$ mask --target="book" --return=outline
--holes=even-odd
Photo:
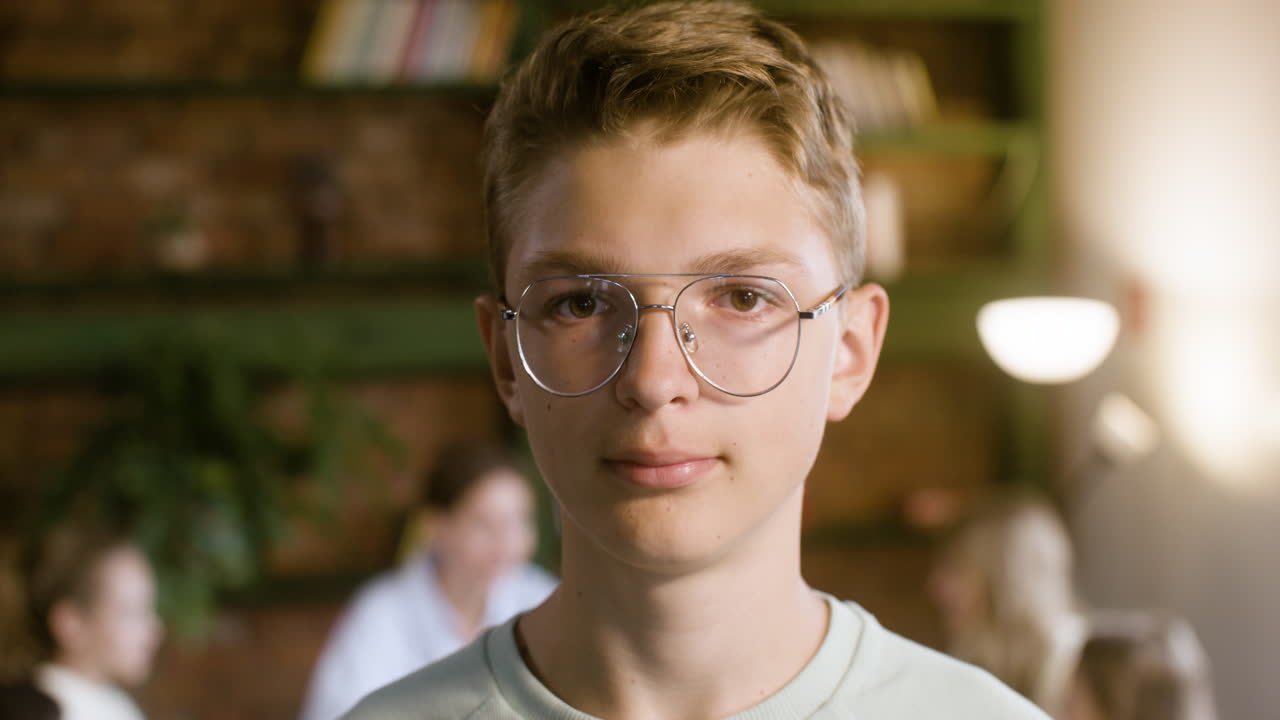
[[[373,82],[388,82],[396,78],[405,45],[409,42],[413,29],[411,22],[414,15],[417,3],[413,0],[382,0],[381,11],[374,20],[375,24],[371,30],[371,46],[368,50],[363,75]]]
[[[430,28],[436,3],[436,0],[418,0],[414,5],[414,13],[410,22],[410,30],[408,39],[404,45],[396,74],[400,79],[413,79],[416,75],[416,68],[420,66],[420,60]]]
[[[470,78],[478,82],[488,82],[498,78],[509,57],[518,13],[518,8],[515,0],[487,0],[481,22],[481,26],[473,53]]]
[[[304,57],[303,75],[307,80],[330,81],[346,78],[353,67],[355,58],[358,53],[365,16],[368,10],[369,0],[326,0],[320,11]]]

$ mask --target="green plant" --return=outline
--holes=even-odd
[[[395,446],[381,425],[335,390],[321,371],[323,350],[307,346],[305,334],[279,340],[273,348],[254,348],[252,354],[235,341],[232,328],[195,327],[164,337],[102,379],[116,411],[90,433],[79,454],[45,487],[34,531],[88,511],[103,520],[130,528],[153,560],[159,581],[161,613],[184,636],[198,636],[206,627],[222,591],[243,587],[261,577],[267,555],[290,516],[330,518],[340,477],[356,470],[374,449],[395,452]],[[269,417],[263,401],[283,394],[295,401],[291,422]]]

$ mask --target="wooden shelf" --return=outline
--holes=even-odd
[[[754,0],[753,4],[770,14],[779,17],[845,17],[856,16],[937,20],[982,21],[1027,21],[1036,17],[1038,3],[1027,0]],[[600,7],[600,0],[552,0],[548,4],[559,11],[578,11]]]
[[[802,547],[807,550],[833,547],[866,546],[874,544],[900,545],[905,544],[925,544],[931,541],[929,536],[895,519],[875,519],[853,520],[826,524],[804,529],[802,533]]]
[[[230,81],[166,78],[36,79],[21,78],[17,79],[0,79],[0,98],[17,99],[62,100],[106,99],[124,98],[133,99],[293,97],[298,99],[350,97],[355,96],[477,99],[490,100],[496,95],[497,83],[447,82],[400,82],[382,83],[371,81],[307,82],[292,77],[273,80]]]
[[[314,292],[368,291],[373,292],[400,291],[477,293],[488,287],[488,271],[483,261],[470,258],[441,260],[309,269],[285,268],[218,268],[188,272],[145,270],[110,272],[80,272],[53,274],[0,276],[0,299],[58,300],[101,294],[116,297],[143,294],[160,294],[182,297],[214,297],[252,293],[276,296]]]

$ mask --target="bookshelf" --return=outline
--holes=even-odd
[[[479,257],[425,257],[306,268],[283,265],[234,267],[212,266],[184,273],[145,269],[0,271],[0,384],[73,382],[91,376],[156,333],[192,323],[237,324],[243,344],[251,348],[305,327],[310,343],[336,349],[330,357],[336,371],[352,376],[484,372],[483,359],[472,325],[471,295],[484,286],[485,270]],[[954,160],[996,166],[1032,162],[1029,184],[1005,208],[1009,214],[991,253],[908,267],[902,276],[885,282],[893,301],[893,318],[885,352],[886,366],[948,365],[981,366],[985,361],[971,323],[978,306],[991,298],[1048,288],[1049,235],[1043,151],[1043,6],[1036,0],[757,0],[757,4],[801,29],[844,24],[891,27],[900,36],[982,35],[1000,47],[989,54],[1004,86],[995,111],[943,116],[914,126],[870,131],[858,136],[858,154],[870,166],[885,158],[906,158],[926,164]],[[367,112],[450,103],[472,108],[476,125],[496,89],[495,79],[482,73],[406,73],[324,72],[308,66],[317,18],[343,2],[387,3],[393,0],[332,0],[315,4],[294,32],[290,61],[243,73],[191,71],[103,75],[65,73],[49,77],[13,76],[0,81],[0,103],[65,109],[141,104],[157,108],[249,104],[261,111],[302,104],[319,112],[356,103]],[[599,5],[593,0],[519,2],[509,38],[510,54],[519,56],[548,20]],[[1036,419],[1044,410],[1014,397],[1009,421],[1021,449],[1009,473],[1034,475],[1040,451]]]

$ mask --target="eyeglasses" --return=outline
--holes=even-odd
[[[815,319],[828,312],[849,288],[845,285],[810,310],[801,310],[790,289],[780,280],[766,276],[722,274],[595,274],[552,277],[536,281],[526,287],[513,309],[502,297],[501,319],[515,322],[516,343],[523,366],[534,382],[551,394],[574,398],[591,393],[611,381],[625,364],[636,339],[640,310],[670,310],[678,347],[695,373],[713,387],[731,396],[748,397],[763,395],[780,385],[788,376],[798,355],[802,320]],[[625,279],[693,277],[670,304],[640,304],[630,289],[620,281]]]

